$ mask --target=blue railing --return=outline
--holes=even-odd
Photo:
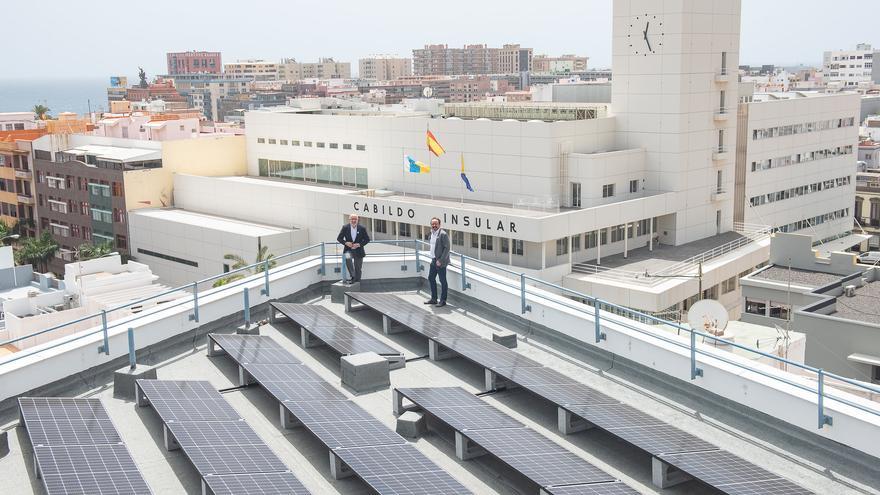
[[[468,277],[468,266],[472,264],[484,268],[477,274],[481,279],[496,283],[519,292],[522,315],[532,310],[529,300],[540,299],[572,309],[590,316],[594,319],[595,344],[609,338],[602,330],[602,323],[617,325],[686,350],[689,354],[691,381],[703,376],[703,370],[698,367],[697,355],[702,355],[775,380],[804,391],[818,395],[818,428],[832,424],[832,418],[825,414],[824,401],[830,399],[880,417],[880,407],[870,407],[829,392],[825,386],[825,378],[837,380],[870,394],[880,394],[880,388],[723,339],[713,335],[622,306],[488,262],[453,252],[451,258],[459,264],[462,291],[471,290],[473,277]],[[55,332],[93,318],[101,318],[100,329],[81,332],[68,339],[59,338],[58,342],[33,352],[18,351],[0,362],[0,371],[5,364],[99,333],[103,336],[99,352],[110,355],[108,331],[121,325],[131,328],[131,324],[144,316],[182,305],[192,305],[191,321],[199,322],[199,298],[254,282],[256,276],[262,276],[261,295],[270,296],[270,274],[278,274],[320,260],[318,273],[326,277],[328,260],[338,261],[341,278],[346,279],[346,265],[338,243],[319,243],[298,249],[280,256],[198,281],[151,296],[92,314],[24,336],[0,342],[0,346]],[[730,347],[815,374],[817,382],[816,388],[779,373],[772,373],[737,359],[733,359],[697,346],[697,337]],[[429,246],[426,241],[406,239],[402,240],[378,240],[371,243],[403,247],[401,252],[371,253],[370,257],[405,256],[413,252],[417,273],[425,270],[421,263],[430,262],[418,246]],[[107,315],[167,297],[177,293],[180,302],[157,304],[153,309],[108,322]],[[661,325],[669,327],[679,335],[683,332],[690,337],[688,344],[677,337],[658,332],[645,325]],[[252,272],[259,272],[214,288],[213,283],[231,276]],[[129,360],[134,364],[134,331],[129,332]],[[243,287],[245,318],[249,320],[250,304],[247,289]],[[540,286],[567,296],[561,298],[549,291],[539,291]],[[201,292],[200,286],[212,283],[212,289]],[[298,257],[285,264],[277,264],[282,260]],[[408,269],[405,262],[400,269]]]

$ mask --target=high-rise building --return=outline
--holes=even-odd
[[[293,82],[310,79],[349,79],[351,76],[351,66],[350,62],[338,62],[331,58],[322,58],[315,62],[298,62],[292,58],[287,59],[283,59],[279,65],[278,74],[278,79],[284,81]]]
[[[187,51],[185,52],[170,52],[166,54],[167,62],[167,75],[194,74],[220,74],[223,68],[221,52],[195,51]]]
[[[373,56],[366,58],[360,59],[358,76],[360,79],[371,80],[389,81],[412,75],[412,60],[409,58],[403,58],[388,56]]]
[[[543,73],[566,74],[574,72],[587,71],[588,57],[569,54],[565,54],[557,57],[545,55],[536,55],[533,57],[532,68],[532,72]]]
[[[426,45],[421,49],[413,49],[413,74],[421,76],[426,75],[483,75],[487,74],[528,72],[531,68],[533,50],[529,48],[523,48],[516,44],[508,44],[500,48],[491,48],[484,44],[467,45],[462,48],[450,48],[446,45]]]
[[[32,142],[48,132],[44,129],[31,129],[29,130],[20,130],[0,131],[0,220],[10,227],[19,223],[21,230],[21,235],[32,237],[35,233],[34,222],[36,218],[33,182],[34,180],[32,152]]]
[[[857,87],[861,85],[870,85],[880,82],[880,67],[874,67],[874,58],[880,50],[876,50],[869,44],[858,44],[853,50],[824,51],[823,64],[823,76],[826,83],[837,82],[846,87]]]
[[[231,63],[224,64],[224,72],[227,77],[250,79],[256,81],[268,81],[279,80],[280,66],[279,62],[271,62],[263,60],[250,59],[248,60],[241,60]]]

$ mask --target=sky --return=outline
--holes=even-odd
[[[166,51],[206,50],[221,51],[225,62],[246,58],[277,60],[287,56],[304,62],[331,56],[337,60],[350,61],[355,72],[358,58],[374,54],[411,55],[411,50],[433,42],[456,46],[481,42],[495,47],[510,42],[533,48],[535,53],[588,55],[592,69],[611,66],[611,0],[564,0],[496,2],[465,0],[447,0],[443,2],[332,0],[326,3],[296,0],[205,1],[155,0],[132,2],[114,0],[43,0],[11,2],[3,7],[3,38],[21,41],[6,45],[0,79],[58,79],[91,78],[125,75],[135,80],[138,66],[143,66],[149,76],[164,73]],[[851,47],[860,42],[874,43],[877,15],[859,15],[867,0],[834,0],[832,9],[830,0],[742,0],[741,64],[820,65],[824,50]]]

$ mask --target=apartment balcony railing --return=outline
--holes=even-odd
[[[727,161],[730,157],[730,149],[724,146],[720,146],[715,148],[712,153],[712,157],[713,161]]]
[[[14,172],[14,177],[20,179],[24,179],[31,180],[33,177],[32,171],[15,169]]]
[[[730,78],[730,73],[729,69],[725,67],[716,72],[714,78],[716,83],[725,83],[729,82]]]
[[[727,121],[731,117],[732,109],[725,107],[719,107],[714,110],[713,117],[716,122],[723,122]]]
[[[722,201],[728,199],[729,195],[727,190],[722,187],[712,187],[710,190],[710,196],[712,201]]]
[[[17,198],[18,203],[28,205],[34,205],[35,203],[33,196],[29,195],[25,195],[19,194],[18,193]]]

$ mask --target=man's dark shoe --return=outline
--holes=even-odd
[[[422,303],[428,305],[437,304],[437,301],[435,300],[429,300]]]
[[[446,302],[444,301],[440,301],[440,302],[436,304],[436,307],[442,307],[446,306]]]

